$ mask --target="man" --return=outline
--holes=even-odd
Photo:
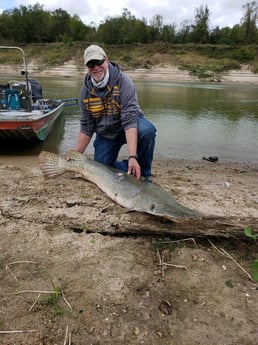
[[[94,159],[99,162],[116,168],[133,175],[138,179],[142,177],[144,180],[151,182],[151,169],[155,144],[156,130],[152,123],[145,119],[138,103],[135,87],[129,77],[121,71],[120,67],[116,63],[109,61],[105,51],[99,46],[95,45],[91,45],[84,51],[84,63],[88,69],[85,79],[84,84],[81,89],[80,100],[80,106],[82,114],[80,121],[80,130],[76,150],[82,154],[89,144],[94,133],[96,133],[96,137],[94,141]],[[128,153],[128,160],[116,161],[121,147],[127,143]]]

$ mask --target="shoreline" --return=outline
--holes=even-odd
[[[208,82],[213,83],[236,84],[249,84],[258,85],[258,75],[250,71],[248,65],[243,65],[240,70],[231,70],[223,74],[219,74],[215,77],[208,79],[200,79],[196,76],[190,74],[187,70],[183,70],[174,65],[157,65],[148,69],[144,68],[130,69],[124,71],[132,80],[137,81],[142,80],[146,81],[171,82]],[[43,70],[42,66],[39,67],[36,62],[28,63],[27,67],[29,72],[32,76],[39,77],[43,76],[46,77],[59,77],[70,78],[83,76],[85,72],[84,66],[78,66],[74,60],[71,60],[59,66],[52,66],[50,67],[46,66]],[[16,73],[20,70],[17,65],[0,65],[0,75],[6,75]]]

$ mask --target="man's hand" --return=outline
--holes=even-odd
[[[141,175],[141,169],[139,164],[136,158],[129,158],[128,163],[128,169],[127,173],[130,175],[134,175],[137,179],[140,179]]]

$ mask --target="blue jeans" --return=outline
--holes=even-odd
[[[137,150],[138,162],[141,168],[141,175],[144,177],[150,177],[152,174],[151,170],[152,164],[155,145],[156,129],[152,123],[142,116],[138,117],[138,141]],[[94,146],[95,150],[94,155],[94,160],[99,162],[116,168],[123,171],[127,171],[128,167],[128,160],[118,161],[117,160],[118,155],[121,148],[126,142],[125,132],[121,132],[115,139],[108,139],[96,133],[96,137],[94,141]]]

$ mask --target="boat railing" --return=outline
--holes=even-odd
[[[77,98],[75,98],[71,97],[71,98],[60,99],[59,101],[63,103],[64,103],[65,108],[66,107],[71,106],[79,106],[79,103]]]
[[[27,65],[25,57],[25,54],[22,48],[13,46],[0,46],[0,49],[8,49],[17,50],[21,52],[22,56],[23,63],[23,67],[22,76],[23,74],[25,78],[26,92],[25,99],[26,111],[31,112],[32,110],[32,96],[31,91],[29,85],[28,74]]]

